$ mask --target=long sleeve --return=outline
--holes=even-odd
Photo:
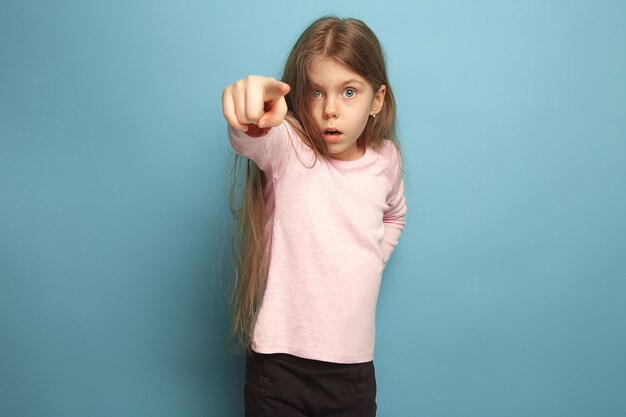
[[[400,236],[405,224],[405,217],[407,209],[404,194],[404,184],[403,184],[401,167],[398,167],[398,174],[391,190],[387,198],[387,203],[389,207],[383,214],[383,220],[385,231],[382,244],[383,244],[384,259],[385,265],[390,257],[393,250],[398,243]]]
[[[289,134],[286,121],[277,127],[272,128],[263,136],[257,138],[249,136],[244,132],[238,131],[228,125],[228,136],[231,144],[236,153],[254,161],[263,171],[276,170],[277,166],[281,164],[289,149]]]

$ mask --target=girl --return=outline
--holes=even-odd
[[[248,159],[246,182],[241,210],[236,212],[240,224],[235,240],[236,257],[233,330],[246,350],[246,375],[244,391],[246,416],[374,416],[376,412],[376,384],[373,364],[375,311],[383,269],[398,241],[406,219],[400,153],[395,136],[396,110],[381,47],[374,33],[361,20],[326,17],[313,22],[302,34],[289,54],[281,81],[253,75],[229,85],[223,92],[223,113],[229,125],[228,136],[236,153]]]

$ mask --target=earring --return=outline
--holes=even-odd
[[[376,117],[376,114],[370,114],[371,117],[374,118]]]

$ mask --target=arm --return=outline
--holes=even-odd
[[[383,245],[384,259],[385,265],[389,259],[393,250],[399,241],[400,236],[405,224],[405,217],[407,209],[404,194],[404,186],[402,178],[402,172],[400,167],[398,167],[398,174],[390,192],[387,198],[388,209],[383,213],[383,220],[385,231],[382,244]]]
[[[235,152],[240,155],[255,162],[260,169],[266,172],[276,172],[281,169],[286,156],[289,152],[289,136],[288,123],[284,121],[278,127],[268,128],[260,135],[255,137],[249,134],[253,127],[246,132],[240,131],[228,126],[228,137]]]

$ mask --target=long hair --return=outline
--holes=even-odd
[[[290,52],[285,65],[282,80],[291,86],[291,92],[285,97],[289,111],[285,119],[301,137],[305,144],[313,150],[317,157],[328,158],[329,154],[325,141],[320,135],[311,110],[313,86],[310,81],[310,65],[313,60],[326,57],[331,58],[346,66],[364,78],[376,93],[382,85],[386,86],[383,107],[375,118],[370,117],[362,134],[357,140],[358,146],[379,149],[384,145],[384,140],[392,141],[400,156],[400,149],[396,135],[396,108],[394,96],[388,79],[384,54],[376,35],[364,22],[354,18],[341,19],[332,15],[315,20],[300,36]],[[265,175],[252,160],[246,160],[245,185],[239,207],[234,205],[236,190],[238,162],[243,158],[236,157],[231,192],[231,210],[239,225],[233,237],[234,276],[231,305],[233,317],[231,333],[240,348],[249,349],[254,326],[262,301],[268,275],[268,258],[265,195]]]

